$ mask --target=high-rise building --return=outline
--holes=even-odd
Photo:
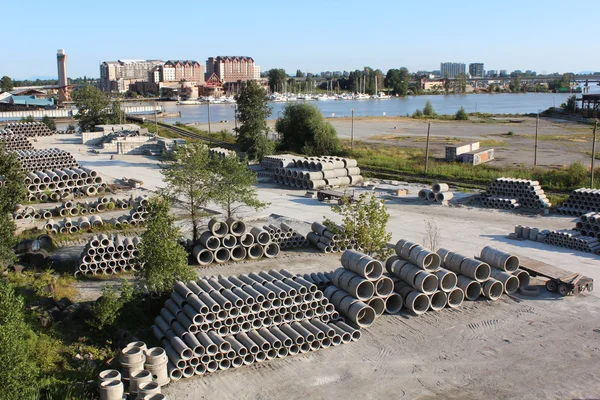
[[[70,96],[68,87],[67,72],[67,56],[63,48],[62,49],[57,50],[57,54],[58,80],[58,87],[59,85],[58,93],[59,101],[70,101]]]
[[[254,61],[251,57],[243,56],[219,56],[217,57],[209,57],[206,63],[206,72],[205,76],[207,81],[213,73],[224,83],[251,80],[257,79],[255,71],[256,66]],[[260,68],[258,75],[260,78]]]
[[[469,66],[469,74],[474,78],[483,78],[485,73],[484,68],[484,64],[482,63],[470,63]]]
[[[193,60],[170,60],[165,63],[156,67],[153,76],[153,82],[156,83],[179,82],[183,80],[200,85],[204,84],[205,80],[204,66],[198,62]]]
[[[450,78],[454,78],[461,74],[466,74],[466,67],[465,63],[445,62],[440,64],[440,68],[441,76],[444,77],[448,76]]]
[[[154,82],[154,68],[160,65],[164,65],[164,62],[160,60],[120,60],[115,62],[111,61],[105,61],[100,66],[100,80],[101,88],[105,91],[115,91],[124,92],[129,90],[130,86],[139,81],[150,82]]]

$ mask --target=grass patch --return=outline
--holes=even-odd
[[[592,140],[592,136],[588,134],[581,134],[559,135],[554,135],[542,134],[538,136],[538,140],[543,141],[562,141],[582,143],[590,142]],[[534,139],[536,135],[532,134],[528,134],[524,135],[519,135],[523,137]]]
[[[369,137],[370,140],[391,141],[408,141],[416,143],[424,143],[428,140],[426,136],[393,135],[385,134],[376,135]],[[430,136],[430,143],[434,143],[455,144],[463,142],[462,140],[456,137],[448,137],[434,136]]]
[[[507,143],[503,140],[489,139],[485,139],[479,141],[481,147],[500,147],[506,144]]]

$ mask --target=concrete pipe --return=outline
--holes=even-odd
[[[484,282],[489,278],[491,273],[491,269],[488,264],[471,258],[467,258],[461,263],[460,272],[463,275],[467,277],[475,280],[479,282]]]
[[[312,231],[316,233],[321,236],[323,236],[325,231],[327,231],[327,227],[324,225],[318,222],[313,222],[311,226]]]
[[[398,241],[395,247],[396,254],[401,258],[407,260],[409,259],[409,255],[411,251],[411,249],[419,245],[417,243],[406,241],[408,240],[400,239],[402,240]]]
[[[214,260],[214,256],[213,252],[201,245],[198,245],[193,248],[192,255],[199,265],[203,266],[211,264]]]
[[[219,349],[218,345],[213,342],[208,334],[204,332],[200,332],[196,334],[196,338],[204,348],[205,349],[204,353],[209,356],[214,356],[219,350]]]
[[[438,311],[444,308],[447,304],[447,295],[445,292],[441,291],[436,291],[436,292],[430,295],[430,309],[433,311]]]
[[[438,287],[438,280],[436,276],[432,274],[415,267],[411,264],[407,264],[401,271],[399,278],[413,288],[421,292],[426,294],[430,294],[436,291]]]
[[[256,243],[247,249],[247,257],[252,260],[257,259],[263,257],[264,253],[264,249],[262,245]]]
[[[448,307],[453,308],[459,307],[462,304],[464,300],[464,294],[463,290],[457,287],[447,293],[447,303]]]
[[[217,250],[221,244],[219,238],[215,236],[214,236],[211,232],[207,231],[203,233],[202,234],[200,238],[200,242],[203,246],[209,250],[213,251],[213,252]]]
[[[528,272],[523,270],[517,269],[513,274],[519,281],[519,287],[526,287],[530,285],[530,276]]]
[[[350,271],[338,269],[334,275],[333,280],[333,284],[359,300],[366,300],[372,297],[375,292],[374,283],[359,276]]]
[[[255,242],[259,244],[264,246],[268,244],[270,241],[270,237],[269,233],[265,230],[259,227],[253,227],[250,232],[253,236],[255,240]]]
[[[230,256],[232,261],[240,261],[246,258],[247,253],[246,248],[240,245],[241,246],[236,246],[230,250]]]
[[[252,234],[248,233],[244,233],[239,237],[238,242],[241,245],[247,248],[252,246],[254,243],[254,237]]]
[[[154,394],[160,394],[161,390],[160,385],[156,382],[150,381],[152,382],[143,382],[139,383],[137,387],[138,391],[138,399],[142,399],[146,396]],[[186,371],[192,367],[186,367],[183,372],[184,376],[189,375],[190,378],[193,374],[193,372]]]
[[[520,261],[518,257],[506,252],[487,246],[482,249],[480,258],[491,266],[506,272],[512,272],[516,271],[520,264]]]
[[[340,337],[342,343],[350,343],[352,340],[352,333],[345,330],[341,328],[334,323],[330,322],[326,325],[335,331],[336,335]]]
[[[504,287],[504,292],[508,294],[513,294],[518,290],[520,282],[518,278],[505,272],[495,269],[491,271],[491,277],[501,282]]]
[[[127,346],[121,350],[120,357],[119,359],[121,363],[132,364],[142,362],[142,364],[145,360],[145,356],[143,351],[141,347],[135,346]]]
[[[124,388],[123,383],[119,380],[112,380],[110,381],[105,381],[101,382],[99,386],[99,390],[100,400],[122,400],[124,393]]]
[[[360,330],[354,328],[342,321],[336,321],[334,324],[346,332],[350,333],[352,338],[352,341],[356,341],[360,339],[362,335]]]
[[[231,256],[229,250],[226,248],[222,247],[217,249],[214,252],[214,261],[219,264],[221,264],[225,263],[229,261]]]
[[[437,194],[438,193],[444,192],[448,192],[449,188],[449,187],[447,184],[443,183],[434,183],[432,186],[432,191]]]
[[[347,318],[358,326],[366,328],[370,326],[374,322],[376,315],[375,310],[371,307],[361,301],[358,301],[351,304],[348,302],[342,302],[340,305],[339,311],[344,314]]]
[[[491,278],[483,284],[482,289],[482,294],[490,300],[494,301],[500,298],[502,294],[504,289],[503,284],[499,281],[495,279]]]
[[[394,314],[398,313],[401,309],[403,305],[403,297],[396,293],[391,293],[389,296],[385,297],[385,312],[389,314]]]
[[[429,191],[427,194],[427,199],[429,202],[433,202],[436,201],[436,193],[432,192],[434,191]]]
[[[423,200],[427,200],[430,193],[432,193],[433,192],[429,189],[421,189],[418,193],[418,195],[419,199]]]
[[[441,260],[438,254],[432,251],[421,246],[415,246],[411,248],[408,259],[414,264],[418,267],[424,270],[429,271],[435,271],[440,265]]]
[[[375,312],[376,316],[378,316],[382,315],[385,310],[385,302],[384,298],[378,297],[372,297],[371,299],[367,300],[366,304],[372,308]]]
[[[235,236],[238,237],[242,236],[244,234],[246,230],[246,226],[244,222],[240,220],[239,220],[229,217],[226,221],[230,233]]]
[[[283,349],[288,348],[294,344],[294,341],[281,330],[280,328],[274,326],[269,328],[269,332],[274,336],[280,341],[281,345],[279,348],[279,350]],[[263,329],[265,328],[261,328],[261,330]]]
[[[375,287],[375,294],[380,297],[386,297],[392,293],[393,291],[394,286],[393,281],[389,277],[383,276],[377,280],[374,285]]]
[[[454,196],[452,192],[443,192],[439,193],[436,193],[435,196],[435,201],[439,203],[447,202],[448,201],[452,200]]]
[[[274,243],[270,243],[264,247],[264,256],[268,258],[274,258],[278,256],[280,251],[280,248],[278,244]]]
[[[369,256],[353,250],[347,250],[342,254],[341,263],[344,268],[366,279],[374,281],[379,279],[383,272],[383,265],[377,260]]]
[[[209,221],[208,226],[208,228],[212,236],[214,236],[218,238],[222,237],[229,233],[229,228],[228,224],[213,218]]]
[[[103,225],[103,222],[101,217],[94,215],[89,218],[89,222],[92,227],[101,226]]]
[[[474,301],[480,296],[481,292],[481,287],[480,283],[465,276],[459,275],[457,282],[457,287],[461,289],[464,293],[464,295],[467,300]]]
[[[416,315],[420,315],[425,313],[430,307],[430,298],[425,294],[411,289],[406,295],[403,299],[404,301],[404,306]]]
[[[137,394],[139,385],[145,382],[153,382],[153,377],[150,371],[146,370],[142,370],[134,372],[130,375],[129,388],[129,394]]]
[[[110,370],[105,370],[100,372],[99,375],[99,382],[109,381],[116,380],[120,381],[121,380],[121,376],[120,371],[112,369],[108,369]]]
[[[396,256],[398,255],[394,255],[389,257],[388,257],[385,262],[385,268],[388,273],[392,274],[392,266],[394,263],[395,262],[400,260],[400,257]]]
[[[453,272],[441,268],[433,274],[438,278],[438,288],[445,292],[449,292],[453,290],[456,286],[457,282],[457,275]]]
[[[452,252],[448,252],[445,259],[444,267],[449,270],[457,274],[461,274],[461,269],[460,269],[462,262],[468,258],[467,256],[457,253]],[[440,249],[441,251],[446,249]]]
[[[226,234],[228,235],[224,235],[221,239],[220,238],[222,246],[228,249],[232,249],[237,243],[237,240],[235,236],[231,234]]]

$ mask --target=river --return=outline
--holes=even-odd
[[[430,100],[435,111],[440,114],[454,114],[462,105],[468,113],[477,112],[500,114],[519,114],[534,113],[545,110],[550,107],[559,107],[571,94],[540,93],[512,94],[477,94],[455,95],[430,95],[412,96],[382,100],[341,100],[309,101],[319,108],[325,117],[350,117],[353,108],[356,116],[404,116],[424,107],[426,101]],[[206,123],[208,119],[208,108],[207,104],[199,105],[178,105],[174,102],[161,102],[166,111],[172,112],[181,111],[181,118],[167,118],[164,122],[171,123],[179,122],[186,123]],[[210,109],[210,120],[214,122],[225,120],[234,121],[234,104],[211,104]],[[271,119],[278,118],[287,103],[279,102],[271,102],[272,111]]]

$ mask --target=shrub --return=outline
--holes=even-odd
[[[461,107],[456,113],[455,116],[456,120],[468,120],[469,118],[469,117],[464,108],[465,107]]]

